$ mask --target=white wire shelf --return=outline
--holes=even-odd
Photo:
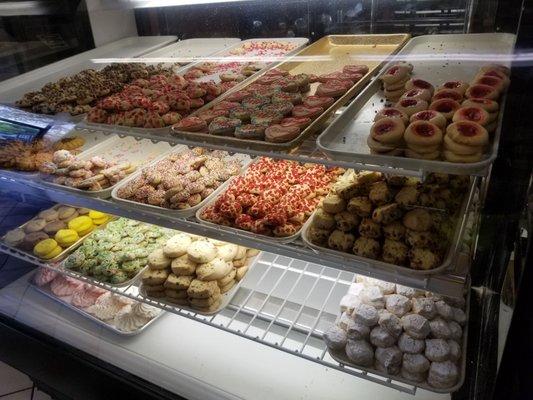
[[[136,282],[124,288],[113,287],[105,283],[97,282],[71,271],[61,269],[26,256],[22,252],[9,251],[9,254],[31,261],[37,265],[54,270],[108,290],[151,305],[180,316],[194,320],[239,336],[269,347],[274,348],[339,371],[413,395],[416,393],[417,387],[340,364],[330,357],[322,337],[323,332],[337,319],[340,300],[354,280],[356,274],[286,257],[264,252],[257,257],[254,268],[250,268],[242,284],[228,306],[215,315],[206,316],[139,296]]]
[[[230,233],[226,233],[215,227],[200,224],[194,217],[188,218],[179,218],[161,214],[150,210],[144,210],[124,204],[102,199],[94,198],[74,193],[58,188],[47,186],[34,179],[23,179],[0,171],[0,188],[5,191],[42,197],[54,202],[95,209],[115,215],[137,220],[202,236],[209,237],[261,250],[296,259],[320,264],[334,269],[347,271],[419,289],[433,292],[453,297],[459,297],[463,295],[468,286],[468,272],[472,255],[471,251],[459,253],[450,270],[442,274],[430,275],[419,275],[409,274],[407,268],[405,273],[376,267],[371,260],[367,262],[361,262],[341,256],[326,254],[305,246],[301,239],[287,244],[274,242],[266,238],[251,235],[244,231],[237,231]],[[24,253],[16,252],[15,256],[27,259],[31,262],[35,262],[35,258]],[[5,246],[0,246],[1,251],[11,251]]]

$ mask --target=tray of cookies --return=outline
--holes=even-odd
[[[476,191],[476,180],[466,176],[439,174],[430,174],[423,183],[418,179],[399,176],[386,176],[377,172],[348,170],[346,174],[337,182],[305,225],[302,232],[302,238],[306,245],[321,252],[338,257],[343,262],[356,262],[368,264],[372,267],[396,271],[401,274],[430,275],[441,273],[453,265],[457,258],[470,207]]]
[[[148,138],[138,141],[131,137],[122,138],[114,136],[76,156],[67,150],[60,150],[53,153],[52,160],[40,166],[40,179],[47,185],[61,188],[78,193],[83,193],[91,197],[104,198],[110,197],[114,186],[134,171],[138,166],[152,162],[162,153],[171,149],[171,145],[165,142],[152,143]]]
[[[140,295],[148,299],[171,306],[201,314],[210,315],[215,314],[227,306],[238,289],[246,273],[253,265],[254,258],[259,252],[255,250],[217,240],[204,238],[179,232],[167,240],[163,245],[152,251],[148,258],[148,267],[143,273],[141,278]]]
[[[394,35],[333,35],[327,36],[298,52],[295,56],[256,76],[245,86],[240,86],[228,92],[194,115],[179,122],[172,127],[173,135],[184,140],[210,143],[264,151],[287,151],[293,149],[312,133],[317,131],[333,112],[343,105],[365,86],[384,61],[407,41],[409,34],[396,34]]]
[[[117,294],[112,293],[106,290],[60,274],[50,269],[40,268],[30,280],[31,287],[46,296],[102,326],[106,329],[123,336],[132,336],[140,333],[165,313],[162,310]]]
[[[124,218],[119,218],[110,222],[104,227],[96,230],[84,240],[81,246],[61,263],[59,267],[69,271],[73,274],[78,274],[98,282],[102,282],[115,287],[125,287],[134,283],[146,267],[148,255],[166,241],[174,232],[169,229]]]
[[[180,217],[193,217],[198,209],[224,189],[230,178],[241,173],[251,160],[248,155],[238,154],[231,155],[223,151],[212,151],[202,148],[189,149],[185,146],[177,146],[159,158],[152,164],[136,172],[115,187],[112,192],[112,197],[115,201],[127,204],[138,208],[155,210],[160,213]]]
[[[463,384],[466,372],[466,352],[468,333],[468,320],[470,305],[470,291],[465,298],[450,298],[371,278],[357,276],[356,282],[352,283],[340,304],[341,314],[336,321],[323,335],[330,356],[341,364],[398,381],[437,393],[451,393],[457,391]]]
[[[495,57],[503,58],[512,52],[515,35],[500,33],[485,34],[453,34],[420,36],[412,39],[383,70],[378,79],[372,82],[328,127],[317,139],[317,146],[333,159],[353,162],[354,158],[363,164],[379,165],[410,170],[458,174],[485,175],[497,155],[505,98],[505,90],[509,83],[509,70],[506,66],[489,64]]]
[[[1,238],[2,244],[9,248],[21,250],[33,256],[50,263],[59,262],[78,247],[87,235],[100,226],[105,226],[113,217],[102,212],[60,204],[56,204],[52,208],[42,211],[34,218],[15,229],[9,231]]]
[[[287,243],[297,239],[305,222],[333,184],[344,171],[338,167],[330,168],[316,164],[303,164],[293,161],[261,157],[247,167],[243,175],[232,179],[225,190],[198,210],[195,216],[201,223],[212,226],[230,233],[246,231],[253,235],[275,242]]]

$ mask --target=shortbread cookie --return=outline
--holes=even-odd
[[[213,260],[217,255],[217,249],[215,245],[210,242],[206,240],[199,240],[194,242],[188,247],[187,252],[189,259],[194,262],[199,263],[207,263]]]
[[[427,153],[420,153],[412,150],[408,148],[409,149],[405,149],[405,153],[406,157],[410,158],[419,159],[434,160],[438,158],[440,154],[439,151],[435,151]]]
[[[190,236],[184,233],[179,233],[169,238],[163,247],[163,251],[166,257],[172,258],[176,258],[186,254],[188,248],[191,244],[192,240]]]
[[[343,350],[347,343],[347,333],[342,329],[335,325],[333,325],[325,331],[323,335],[323,338],[328,348],[334,350]]]
[[[215,281],[221,279],[229,273],[233,269],[233,264],[220,258],[215,258],[210,262],[199,265],[196,269],[196,274],[198,279],[202,281]]]
[[[235,279],[238,281],[242,280],[247,272],[249,268],[249,267],[245,265],[246,266],[241,267],[236,269],[236,272]]]
[[[190,260],[187,254],[186,254],[172,260],[171,265],[171,269],[174,274],[178,276],[189,276],[194,275],[197,267],[196,263]]]
[[[188,295],[187,294],[187,290],[182,290],[168,289],[169,288],[165,289],[165,296],[168,297],[178,299],[187,299]]]
[[[396,82],[387,84],[384,84],[384,93],[389,92],[396,91],[402,93],[406,90],[405,85],[409,78],[409,75],[407,75],[403,78]]]
[[[437,88],[438,90],[447,89],[452,89],[456,91],[462,95],[464,95],[469,85],[465,82],[456,80],[454,81],[448,81],[444,83]]]
[[[221,294],[227,293],[229,291],[233,288],[236,282],[235,280],[231,280],[230,282],[225,285],[220,287],[220,290]]]
[[[200,298],[190,298],[189,301],[191,305],[191,306],[196,307],[205,308],[210,306],[220,300],[220,296],[216,295],[211,297],[198,299]]]
[[[35,218],[27,223],[24,227],[24,231],[27,233],[32,233],[40,231],[47,225],[47,221],[45,219],[39,218]]]
[[[172,273],[167,277],[167,279],[164,284],[165,288],[179,290],[187,290],[194,278],[194,276],[178,276]]]
[[[161,285],[165,282],[169,275],[169,273],[166,269],[158,270],[146,269],[143,273],[141,278],[143,283],[147,285]]]
[[[66,229],[67,227],[66,223],[63,221],[59,220],[55,220],[55,221],[48,222],[43,229],[43,231],[49,235],[53,236],[55,233],[62,229]]]
[[[416,99],[423,100],[427,102],[431,99],[432,96],[430,91],[426,89],[417,88],[413,88],[405,91],[400,98],[401,99]]]
[[[233,281],[236,275],[237,268],[232,268],[229,273],[217,281],[218,286],[221,287],[222,287],[228,284],[232,281]]]
[[[161,298],[165,297],[165,288],[161,285],[148,285],[143,283],[143,288],[146,293],[147,296],[150,297]]]
[[[231,261],[235,259],[238,251],[238,246],[230,243],[219,246],[217,246],[218,255],[216,256],[226,261]]]
[[[444,153],[444,158],[448,161],[458,163],[473,163],[478,162],[482,159],[483,155],[482,152],[478,152],[474,154],[470,155],[459,155],[447,150],[444,150],[443,155]]]
[[[153,251],[148,255],[148,264],[150,269],[158,270],[159,269],[165,269],[169,267],[171,263],[171,259],[166,256],[163,251],[163,249],[157,249]]]
[[[247,261],[247,258],[242,258],[240,259],[236,259],[232,261],[231,261],[234,267],[239,268],[244,266]]]
[[[207,298],[215,296],[220,294],[220,290],[216,282],[217,281],[203,281],[196,279],[191,282],[191,283],[187,291],[190,298]]]
[[[409,152],[420,154],[420,157],[428,157],[430,153],[436,153],[438,154],[440,150],[440,143],[435,145],[430,146],[420,145],[412,143],[407,143],[407,149],[405,149],[411,151]],[[416,157],[411,157],[414,158]]]
[[[182,299],[184,298],[165,297],[164,296],[164,300],[175,305],[185,306],[189,306],[189,302],[188,298]]]
[[[424,80],[417,78],[413,78],[408,80],[405,84],[405,88],[408,90],[415,88],[425,89],[429,91],[432,95],[434,91],[434,88],[432,84]]]
[[[201,307],[195,306],[195,309],[201,312],[207,313],[211,313],[216,311],[220,308],[221,302],[221,301],[219,298],[218,300],[209,306],[207,307]]]

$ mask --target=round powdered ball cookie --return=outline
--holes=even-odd
[[[197,263],[207,263],[213,260],[217,255],[217,250],[215,245],[210,242],[206,240],[199,240],[190,244],[187,250],[187,254],[190,260]]]
[[[396,294],[391,294],[386,297],[386,301],[385,306],[388,311],[396,316],[400,318],[406,314],[411,311],[412,305],[411,300],[404,296]]]
[[[452,308],[452,316],[453,320],[460,324],[460,325],[464,325],[466,322],[467,318],[465,312],[459,308],[453,307]]]
[[[404,123],[401,119],[397,118],[384,117],[375,122],[374,123],[371,128],[370,133],[373,139],[385,144],[398,143],[402,139],[405,129]]]
[[[384,108],[378,112],[374,118],[374,122],[384,118],[396,118],[401,120],[404,124],[405,125],[408,123],[409,119],[407,115],[402,111],[396,108],[392,107],[386,107],[388,108]]]
[[[361,303],[354,308],[352,316],[355,322],[362,324],[366,326],[371,327],[377,324],[379,320],[379,315],[375,307],[367,304]]]
[[[401,351],[405,353],[414,354],[418,354],[423,352],[425,348],[425,341],[421,339],[417,339],[413,338],[404,332],[398,339],[398,345]]]
[[[437,126],[441,129],[443,129],[446,127],[447,121],[445,117],[439,112],[434,110],[424,110],[411,115],[410,119],[409,119],[411,123],[417,121],[425,121],[433,124]]]
[[[488,133],[484,127],[472,121],[461,121],[459,122],[455,122],[449,125],[446,130],[446,135],[450,137],[454,142],[470,146],[485,146],[488,142]]]
[[[437,311],[437,314],[442,318],[448,321],[453,319],[453,310],[445,301],[441,300],[434,303]]]
[[[401,320],[402,326],[408,335],[415,339],[425,339],[429,334],[431,330],[428,320],[422,316],[417,314],[409,314],[402,317]]]
[[[456,322],[454,321],[448,321],[448,326],[450,330],[450,338],[457,341],[460,341],[462,337],[463,333],[461,326]]]
[[[348,340],[345,348],[346,354],[350,361],[358,365],[368,367],[373,365],[374,359],[374,352],[372,346],[367,342],[363,340]]]
[[[435,306],[435,302],[433,300],[423,297],[416,297],[412,299],[412,310],[413,312],[422,316],[428,319],[433,319],[437,315],[437,311]]]
[[[403,218],[403,223],[405,227],[414,231],[420,232],[421,231],[427,231],[431,229],[433,225],[433,220],[431,216],[427,210],[420,208],[416,208],[406,213]]]
[[[402,361],[402,353],[397,346],[391,346],[389,347],[378,347],[375,352],[375,357],[378,362],[388,370],[392,367],[396,367],[397,368],[401,365]]]
[[[402,111],[407,115],[410,116],[416,113],[428,109],[428,102],[424,100],[416,99],[400,99],[395,105],[396,108]]]
[[[425,354],[426,358],[433,362],[443,362],[448,360],[450,356],[450,347],[446,340],[442,339],[426,339],[426,343]]]
[[[460,108],[460,104],[456,101],[451,99],[440,99],[432,102],[429,106],[429,110],[434,110],[442,114],[447,120],[451,120],[456,110]]]
[[[346,328],[346,332],[349,339],[356,340],[364,340],[368,339],[370,332],[370,328],[367,326],[352,320],[347,326]]]
[[[191,245],[192,241],[191,237],[184,233],[179,233],[169,238],[163,247],[163,251],[165,255],[170,258],[174,258],[179,257],[187,253],[187,248]]]
[[[347,343],[347,335],[345,331],[336,325],[332,325],[328,330],[323,333],[323,338],[328,348],[334,350],[340,350],[344,349]]]
[[[435,318],[434,320],[430,321],[431,335],[432,338],[441,339],[450,339],[451,337],[451,331],[447,322],[441,318]]]
[[[423,382],[426,380],[426,373],[413,373],[408,371],[402,366],[400,373],[400,374],[404,379],[418,383]]]
[[[407,353],[403,354],[402,367],[406,370],[412,373],[419,374],[426,372],[430,367],[430,363],[428,359],[424,355],[420,354],[411,354]]]
[[[433,362],[430,367],[427,380],[430,385],[436,388],[442,388],[440,389],[448,388],[452,386],[457,382],[459,374],[457,366],[451,361],[444,362]]]
[[[379,314],[379,318],[378,322],[379,326],[388,331],[393,337],[397,338],[401,335],[403,330],[400,319],[395,315],[386,310],[380,310]]]
[[[163,251],[163,249],[156,249],[149,254],[147,260],[148,260],[148,264],[151,269],[165,269],[169,267],[171,263],[172,260],[165,255]]]
[[[384,297],[379,287],[375,286],[365,286],[361,291],[359,295],[360,298],[363,303],[370,305],[378,309],[383,309],[385,305]]]
[[[442,141],[443,136],[442,134],[442,130],[436,125],[426,121],[419,120],[413,122],[407,127],[405,131],[404,138],[407,143],[412,143],[416,145],[427,146],[432,146],[440,144]]]
[[[450,360],[456,362],[461,358],[462,354],[461,350],[461,346],[454,340],[449,339],[447,342],[450,348]]]
[[[387,330],[380,326],[376,326],[371,330],[370,335],[370,341],[374,346],[378,347],[382,347],[384,348],[392,346],[396,342],[396,338]]]

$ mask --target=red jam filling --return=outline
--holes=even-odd
[[[431,84],[425,81],[420,79],[417,79],[413,81],[413,85],[416,87],[424,89],[429,89],[431,86]]]
[[[401,101],[400,105],[404,107],[411,107],[415,106],[418,102],[417,100],[411,99],[406,99]]]
[[[453,111],[454,108],[452,103],[448,102],[443,102],[437,106],[437,111],[447,113]]]
[[[394,66],[389,69],[387,73],[390,75],[394,75],[398,72],[400,68],[398,66]]]
[[[398,110],[392,109],[387,109],[383,111],[383,115],[390,117],[391,116],[400,116],[401,114]]]
[[[470,120],[473,121],[477,122],[478,121],[481,119],[481,113],[475,108],[468,108],[464,110],[463,111],[463,115]]]
[[[376,133],[379,135],[386,133],[390,131],[394,128],[394,124],[390,123],[386,122],[388,123],[383,123],[379,125],[376,129]]]
[[[434,135],[435,134],[435,130],[434,129],[431,125],[425,124],[421,124],[417,126],[416,127],[416,133],[420,136],[429,137]]]
[[[485,73],[484,76],[488,76],[502,78],[502,75],[505,75],[495,70],[493,70]]]
[[[435,95],[434,98],[437,99],[450,98],[456,100],[460,100],[462,96],[456,92],[452,90],[443,90]]]
[[[405,96],[408,97],[412,97],[417,95],[421,92],[420,91],[419,89],[413,89],[405,93]]]
[[[459,124],[457,127],[457,128],[462,135],[471,137],[476,135],[477,133],[477,127],[469,124]]]
[[[426,111],[423,111],[416,114],[417,118],[420,120],[424,120],[428,121],[436,116],[436,113],[430,110]]]
[[[480,86],[476,86],[471,88],[471,95],[472,95],[476,97],[481,97],[489,94],[491,91],[490,89],[481,87]]]
[[[482,84],[490,86],[497,86],[501,81],[500,79],[495,77],[489,76],[485,76],[479,80],[479,83]]]

